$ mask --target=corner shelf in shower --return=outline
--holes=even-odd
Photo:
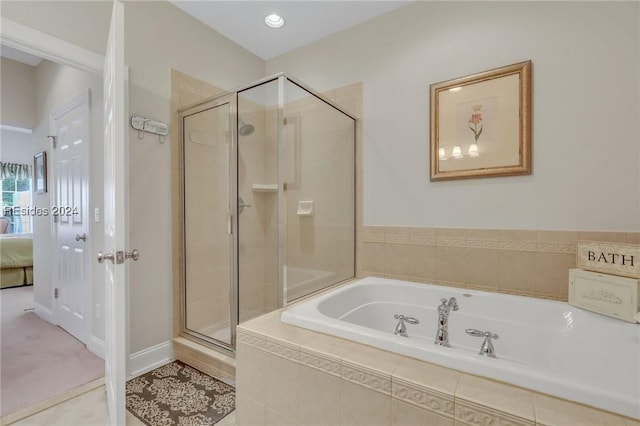
[[[252,188],[253,192],[277,192],[278,190],[278,184],[261,184],[253,183]]]

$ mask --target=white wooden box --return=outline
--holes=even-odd
[[[580,269],[569,269],[569,304],[575,306],[595,312],[630,322],[640,322],[637,315],[640,310],[640,280],[587,271]]]

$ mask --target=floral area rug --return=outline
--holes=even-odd
[[[131,380],[126,385],[126,406],[129,411],[148,426],[198,426],[213,425],[235,409],[235,389],[231,386],[205,374],[179,361],[175,361]]]

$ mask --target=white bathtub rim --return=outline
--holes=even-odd
[[[310,319],[306,316],[323,301],[346,289],[369,284],[372,281],[365,278],[350,283],[294,306],[284,311],[281,316],[281,322],[365,344],[392,352],[411,357],[459,371],[489,378],[561,398],[572,400],[634,418],[640,418],[640,402],[635,396],[602,390],[595,384],[580,382],[570,384],[538,368],[506,359],[493,359],[481,356],[468,354],[461,351],[454,353],[458,359],[452,359],[447,352],[456,348],[446,348],[435,345],[422,347],[408,344],[410,341],[405,338],[329,317],[317,312],[323,319]],[[489,294],[493,297],[523,297],[428,284],[408,283],[417,286],[433,286],[475,295]],[[386,282],[399,287],[406,283],[377,277],[372,280]],[[545,302],[567,305],[563,302],[545,300]],[[464,361],[464,368],[460,368],[460,360]],[[525,366],[535,374],[520,368]],[[430,360],[423,359],[428,352]],[[501,365],[493,365],[497,361]]]

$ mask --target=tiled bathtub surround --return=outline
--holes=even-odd
[[[603,425],[640,426],[638,421],[501,383],[466,374],[345,340],[282,324],[279,319],[281,311],[276,311],[246,323],[238,328],[237,355],[237,425],[289,424],[294,425],[452,425],[466,426],[490,424],[505,425]]]
[[[567,301],[568,270],[576,266],[576,246],[578,240],[640,243],[640,232],[610,232],[503,230],[449,228],[364,226],[361,235],[361,276],[377,276],[493,291]]]

